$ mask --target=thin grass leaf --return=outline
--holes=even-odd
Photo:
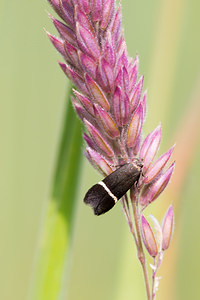
[[[68,273],[65,268],[69,268],[67,263],[73,225],[76,200],[76,193],[78,185],[78,176],[80,172],[81,164],[81,147],[82,143],[80,122],[78,120],[75,115],[71,104],[70,99],[67,99],[65,122],[63,128],[64,128],[61,141],[52,187],[52,194],[47,208],[47,212],[43,227],[42,233],[39,244],[39,251],[35,269],[33,281],[29,299],[53,300],[58,299],[61,291],[61,284],[64,282],[66,286],[66,276]],[[67,98],[70,98],[69,94]]]

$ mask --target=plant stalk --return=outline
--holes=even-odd
[[[147,295],[147,299],[150,300],[151,300],[151,295],[150,290],[149,281],[146,264],[146,258],[143,249],[142,241],[141,237],[140,228],[139,223],[140,225],[140,216],[138,208],[138,201],[132,201],[133,211],[134,218],[138,244],[137,248],[137,252],[138,258],[141,264],[143,271],[144,276],[145,284]]]

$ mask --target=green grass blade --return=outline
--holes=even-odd
[[[76,117],[71,104],[70,99],[67,98],[66,113],[60,147],[58,154],[57,164],[55,170],[52,187],[52,193],[51,198],[48,204],[47,211],[43,227],[40,241],[38,258],[36,264],[32,286],[30,294],[30,299],[39,300],[57,300],[61,291],[61,284],[66,281],[62,276],[66,277],[67,271],[65,270],[68,264],[66,263],[72,230],[75,205],[75,200],[78,183],[78,176],[80,172],[81,162],[81,148],[82,142],[80,121]]]

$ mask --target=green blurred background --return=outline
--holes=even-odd
[[[38,239],[42,229],[43,221],[48,203],[50,188],[62,126],[68,82],[57,64],[60,58],[51,45],[43,29],[44,27],[52,33],[56,33],[46,13],[48,10],[55,16],[47,2],[38,0],[32,1],[0,0],[0,93],[1,97],[0,122],[0,197],[1,201],[0,218],[0,300],[29,300],[38,244]],[[177,146],[173,156],[177,163],[174,176],[170,185],[163,195],[148,209],[147,214],[152,213],[160,220],[170,203],[174,203],[176,218],[175,233],[171,247],[166,253],[165,262],[159,273],[162,277],[157,299],[200,299],[200,288],[199,284],[200,272],[200,223],[199,219],[200,203],[199,198],[200,136],[200,0],[169,0],[141,1],[122,0],[123,23],[129,53],[132,57],[138,52],[140,60],[140,73],[145,75],[144,87],[148,89],[148,112],[144,130],[145,135],[161,122],[163,135],[160,154],[176,142]],[[97,219],[82,202],[84,192],[100,178],[84,158],[80,182],[77,192],[77,206],[73,240],[71,248],[70,273],[67,291],[69,300],[100,300],[145,299],[142,274],[139,264],[136,260],[136,251],[119,205],[109,213]]]

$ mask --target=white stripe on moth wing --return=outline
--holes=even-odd
[[[102,186],[107,192],[112,199],[113,199],[116,204],[118,200],[117,198],[109,189],[103,181],[101,181],[97,183]]]

